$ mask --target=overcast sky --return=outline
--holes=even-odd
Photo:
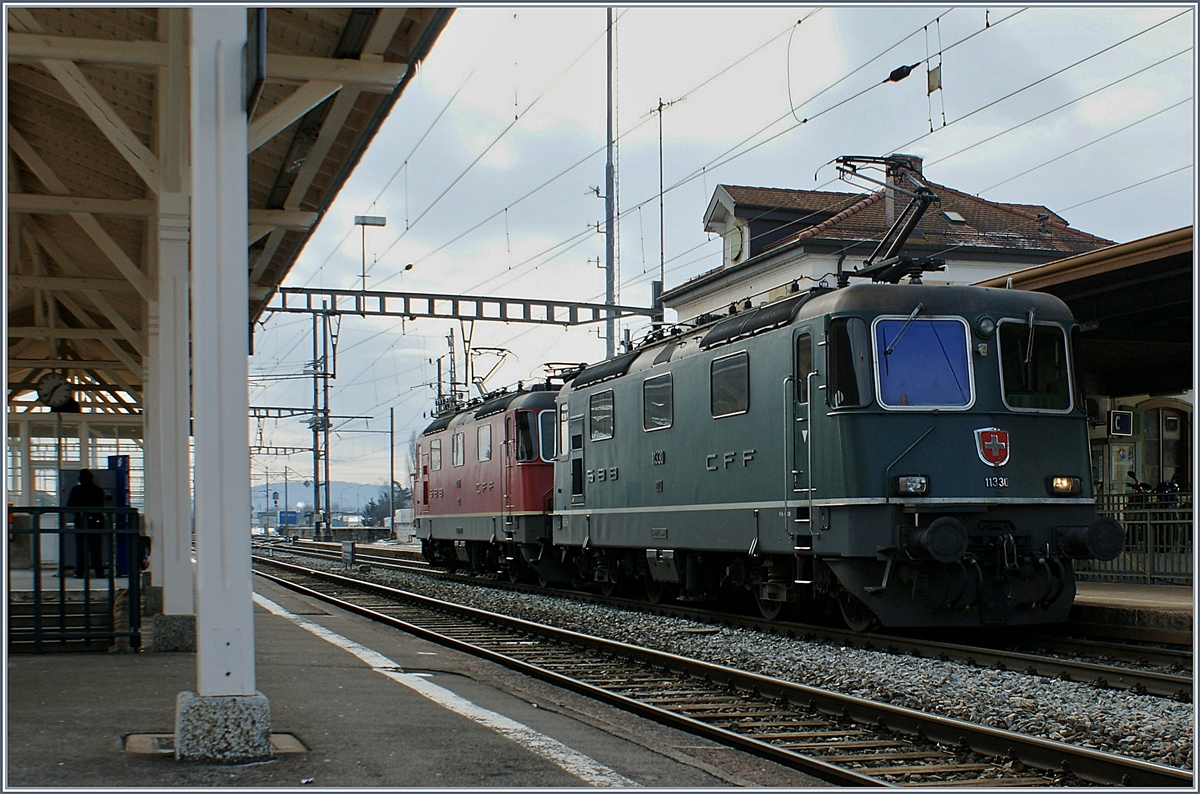
[[[1125,8],[1049,7],[631,7],[615,9],[620,303],[647,306],[663,253],[668,290],[721,263],[720,239],[703,231],[703,216],[716,184],[859,191],[837,178],[830,161],[843,154],[884,155],[899,151],[921,155],[928,179],[994,201],[1045,205],[1081,230],[1121,242],[1189,225],[1195,217],[1195,14],[1191,6],[1138,5]],[[293,268],[284,286],[358,289],[363,249],[355,214],[386,215],[387,227],[366,230],[367,288],[603,302],[603,202],[592,189],[605,185],[605,8],[459,8]],[[331,464],[333,479],[383,484],[388,477],[388,442],[387,431],[389,407],[395,407],[398,480],[407,485],[409,439],[429,422],[437,357],[445,355],[451,327],[462,352],[461,329],[449,320],[394,321],[349,316],[341,320],[330,408],[337,415],[374,416],[372,421],[337,422]],[[472,345],[512,351],[486,383],[490,390],[537,378],[546,362],[594,362],[604,357],[603,325],[575,329],[480,322],[474,327]],[[251,361],[251,405],[312,406],[312,379],[298,378],[311,356],[311,319],[298,315],[265,316]],[[312,436],[300,419],[251,422],[252,442],[307,446]],[[311,472],[311,454],[255,459],[254,467]],[[660,250],[658,102],[673,103],[662,113],[665,245]],[[943,89],[927,96],[926,67],[941,63]],[[896,66],[920,64],[905,81],[881,84]],[[485,353],[475,361],[476,375],[488,372],[499,358]]]

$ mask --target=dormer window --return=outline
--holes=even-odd
[[[726,239],[730,263],[738,263],[743,257],[744,253],[744,247],[743,232],[740,226],[732,226],[726,235]]]
[[[941,214],[952,224],[966,224],[967,222],[965,218],[958,212],[948,210],[944,210]]]

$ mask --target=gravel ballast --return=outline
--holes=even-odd
[[[815,687],[993,727],[1187,769],[1193,769],[1195,708],[1193,704],[1016,672],[979,668],[956,662],[904,656],[691,621],[587,603],[564,597],[512,592],[373,567],[365,578],[400,589],[509,616],[689,657]],[[306,559],[303,564],[345,573],[343,565]]]

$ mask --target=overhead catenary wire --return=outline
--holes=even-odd
[[[1102,197],[1098,197],[1095,199],[1089,200],[1089,202],[1085,202],[1083,203],[1088,203],[1091,201],[1098,200]],[[1157,178],[1162,178],[1162,176],[1167,176],[1165,175],[1161,175],[1158,177],[1154,177]],[[636,207],[630,208],[631,209],[638,209],[638,207],[634,206]],[[1124,188],[1121,190],[1130,189],[1128,188]],[[702,170],[701,174],[705,173]],[[632,279],[631,282],[625,282],[628,283],[632,283]],[[1119,191],[1113,191],[1116,192],[1121,192]],[[1078,205],[1072,205],[1075,206],[1080,206]],[[1116,133],[1112,133],[1110,134],[1114,134]],[[1151,181],[1153,180],[1149,180],[1147,181]],[[1173,173],[1175,172],[1170,172]],[[1107,194],[1110,195],[1112,194]]]

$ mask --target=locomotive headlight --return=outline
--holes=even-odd
[[[1081,480],[1079,477],[1061,476],[1056,476],[1048,479],[1049,492],[1053,495],[1066,496],[1080,493],[1081,489]]]
[[[982,317],[977,321],[976,330],[980,337],[984,338],[988,338],[994,333],[996,326],[995,321],[989,317]]]
[[[907,475],[898,477],[897,486],[898,493],[904,495],[924,495],[928,490],[928,479],[926,476],[914,475]]]

